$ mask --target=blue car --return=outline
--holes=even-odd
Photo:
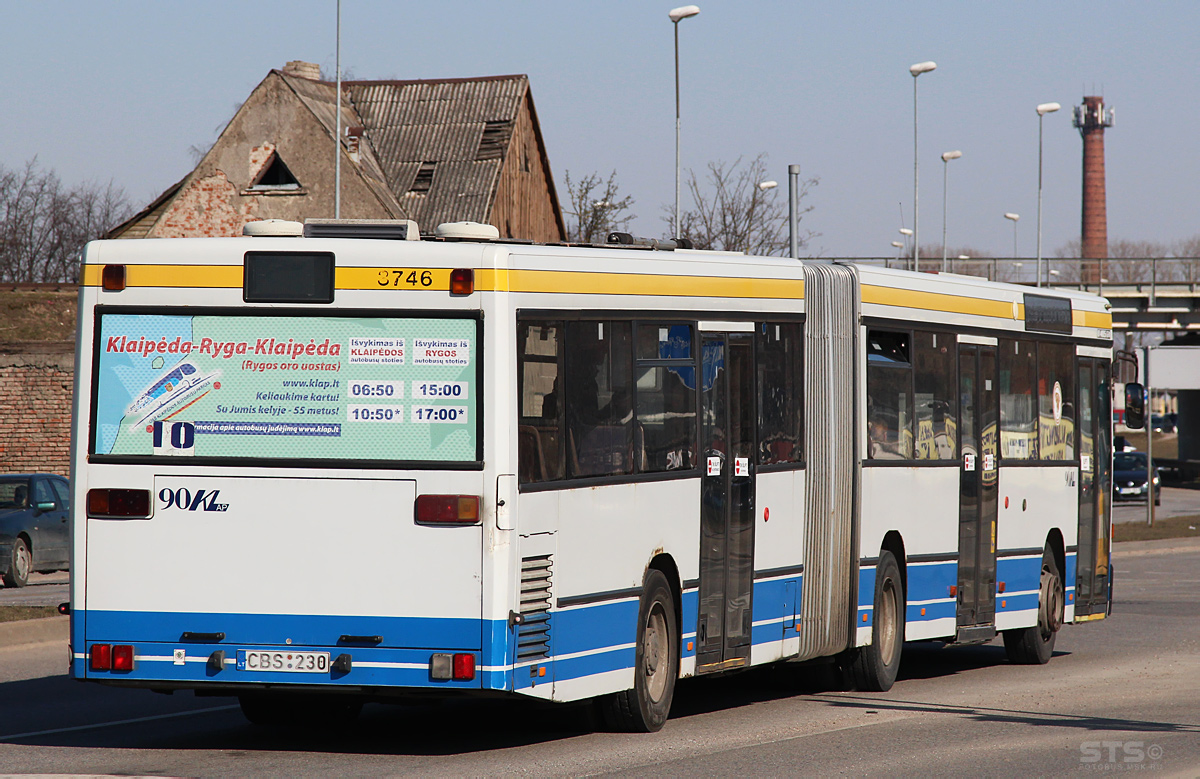
[[[1147,458],[1145,452],[1134,452],[1118,452],[1114,454],[1113,477],[1113,498],[1117,501],[1128,500],[1145,501],[1149,493],[1147,486]],[[1153,480],[1153,493],[1155,506],[1161,505],[1161,480],[1157,466],[1155,466]]]
[[[6,587],[24,587],[33,572],[45,573],[69,569],[69,486],[66,479],[52,474],[0,474],[0,577]]]

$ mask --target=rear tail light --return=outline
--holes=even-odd
[[[469,295],[473,293],[474,289],[474,274],[473,269],[453,269],[450,275],[450,293],[454,295]]]
[[[132,671],[134,667],[134,647],[131,645],[115,645],[112,651],[112,669],[115,671]]]
[[[473,654],[469,653],[456,653],[453,657],[453,679],[460,681],[469,681],[475,679],[475,658]]]
[[[416,522],[422,524],[445,524],[466,525],[478,523],[480,497],[467,495],[420,495],[416,501]]]
[[[126,285],[126,269],[124,265],[104,265],[102,272],[102,289],[109,291],[120,291],[125,289]]]
[[[105,644],[92,644],[90,650],[90,669],[96,671],[107,671],[112,669],[112,649],[111,645]]]
[[[150,492],[146,490],[118,489],[92,489],[87,492],[87,508],[89,517],[150,517]]]

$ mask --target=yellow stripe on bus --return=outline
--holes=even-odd
[[[798,279],[770,279],[577,272],[506,269],[481,269],[476,271],[476,291],[495,291],[591,294],[668,295],[704,297],[803,299],[804,283]],[[409,268],[339,267],[336,271],[336,288],[340,290],[403,290],[448,291],[451,268]],[[126,265],[126,287],[166,287],[237,288],[242,286],[242,266]],[[83,286],[101,286],[102,265],[86,265],[82,272]]]
[[[477,292],[512,292],[586,294],[783,299],[804,299],[804,281],[799,279],[770,279],[514,269],[480,269],[475,272]],[[940,293],[862,285],[862,302],[930,311],[977,315],[1013,321],[1013,303]],[[242,265],[126,265],[127,287],[236,288],[242,287]],[[337,290],[418,290],[444,292],[449,289],[450,268],[407,268],[339,267],[336,271]],[[1106,329],[1113,327],[1110,313],[1076,310],[1072,312],[1073,325]],[[81,276],[83,286],[101,286],[102,265],[84,265]],[[1018,303],[1015,320],[1024,320],[1024,306]]]
[[[629,274],[509,269],[505,270],[483,270],[477,276],[477,288],[482,290],[543,293],[677,296],[694,297],[758,298],[775,299],[804,299],[804,281],[799,279],[767,279],[736,277],[675,276],[648,274]]]
[[[1074,326],[1080,326],[1104,329],[1112,329],[1112,317],[1111,313],[1080,310],[1077,309],[1072,311],[1072,322]]]
[[[977,315],[1014,320],[1012,302],[982,299],[948,294],[899,289],[863,284],[862,289],[862,302],[866,303],[911,308],[923,310]]]

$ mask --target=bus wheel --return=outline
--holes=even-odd
[[[269,727],[295,727],[301,729],[311,729],[349,724],[357,718],[362,708],[362,702],[351,698],[331,697],[310,698],[291,695],[275,695],[267,693],[247,693],[239,696],[239,703],[243,714],[252,724]]]
[[[1053,555],[1048,548],[1043,555],[1039,597],[1038,624],[1034,627],[1004,631],[1003,638],[1007,656],[1014,664],[1046,664],[1052,655],[1057,633],[1064,620],[1065,600],[1063,582]]]
[[[872,639],[870,645],[858,649],[850,669],[857,690],[885,692],[891,688],[897,676],[902,652],[905,624],[903,583],[901,579],[898,565],[892,553],[884,550],[881,554],[876,568]]]
[[[651,570],[647,578],[639,606],[634,685],[633,689],[611,694],[602,699],[601,708],[606,725],[613,730],[636,732],[654,732],[662,728],[668,717],[678,674],[679,654],[678,622],[673,599],[666,577],[658,570]]]
[[[3,577],[4,586],[17,588],[26,586],[32,567],[32,557],[28,546],[23,538],[17,537],[13,541],[9,563],[9,570]]]

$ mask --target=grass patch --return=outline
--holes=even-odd
[[[68,342],[74,340],[76,317],[76,293],[72,291],[39,291],[15,290],[11,289],[0,290],[0,342],[12,343],[33,342]]]
[[[58,615],[57,608],[52,606],[0,606],[0,623],[34,619],[39,619]]]
[[[1154,526],[1149,526],[1142,522],[1125,522],[1113,524],[1113,537],[1116,542],[1166,539],[1173,538],[1200,538],[1200,515],[1190,515],[1163,519],[1156,518]]]

